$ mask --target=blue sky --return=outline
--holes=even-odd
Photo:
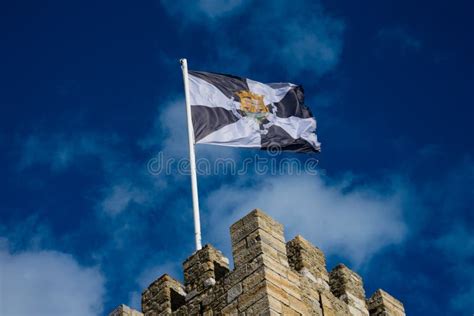
[[[0,305],[6,315],[104,315],[121,302],[138,308],[140,292],[154,279],[166,271],[181,279],[181,262],[194,250],[189,178],[185,175],[150,175],[146,163],[161,152],[165,157],[178,159],[187,156],[184,103],[178,58],[187,57],[191,69],[230,73],[265,82],[293,82],[305,86],[306,101],[318,120],[318,137],[322,144],[318,175],[257,175],[250,170],[247,175],[201,175],[199,179],[204,239],[231,255],[227,226],[257,206],[285,224],[287,240],[300,233],[327,252],[329,269],[342,261],[363,275],[367,296],[380,287],[402,300],[409,315],[471,315],[474,311],[474,243],[473,65],[473,5],[467,1],[280,1],[194,1],[43,1],[3,2],[0,7],[0,178],[1,203],[0,208]],[[205,146],[197,148],[198,157],[209,159],[230,158],[238,161],[256,154],[267,157],[265,152]],[[287,154],[283,156],[305,161],[305,155]]]

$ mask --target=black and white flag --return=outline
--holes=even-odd
[[[320,152],[320,145],[315,134],[316,122],[309,109],[304,105],[303,87],[289,83],[276,83],[266,84],[236,76],[205,72],[189,71],[189,93],[195,139],[195,143],[240,147],[244,147],[265,149],[275,147],[285,150],[301,152]]]

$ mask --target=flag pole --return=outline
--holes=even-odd
[[[185,98],[187,121],[188,136],[189,148],[190,164],[191,180],[192,190],[193,212],[194,221],[195,239],[196,250],[200,250],[202,248],[201,239],[200,215],[199,210],[199,201],[198,196],[197,177],[195,155],[195,144],[190,101],[189,98],[189,88],[188,73],[187,60],[184,58],[180,59],[183,76],[185,94]]]

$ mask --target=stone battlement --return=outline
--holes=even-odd
[[[221,252],[210,245],[205,246],[183,262],[184,274],[184,285],[167,275],[163,275],[152,283],[142,294],[142,313],[122,305],[112,312],[109,316],[122,316],[193,315],[309,315],[332,316],[405,316],[403,304],[383,290],[377,290],[370,298],[366,300],[362,277],[341,263],[328,273],[324,253],[299,235],[287,243],[284,238],[283,226],[260,210],[256,209],[235,223],[230,228],[234,269],[229,270],[229,261]]]

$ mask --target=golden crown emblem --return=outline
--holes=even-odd
[[[252,113],[268,113],[269,111],[267,107],[265,106],[264,101],[264,96],[245,90],[240,90],[242,91],[235,93],[239,96],[241,105],[241,110],[245,112]]]

